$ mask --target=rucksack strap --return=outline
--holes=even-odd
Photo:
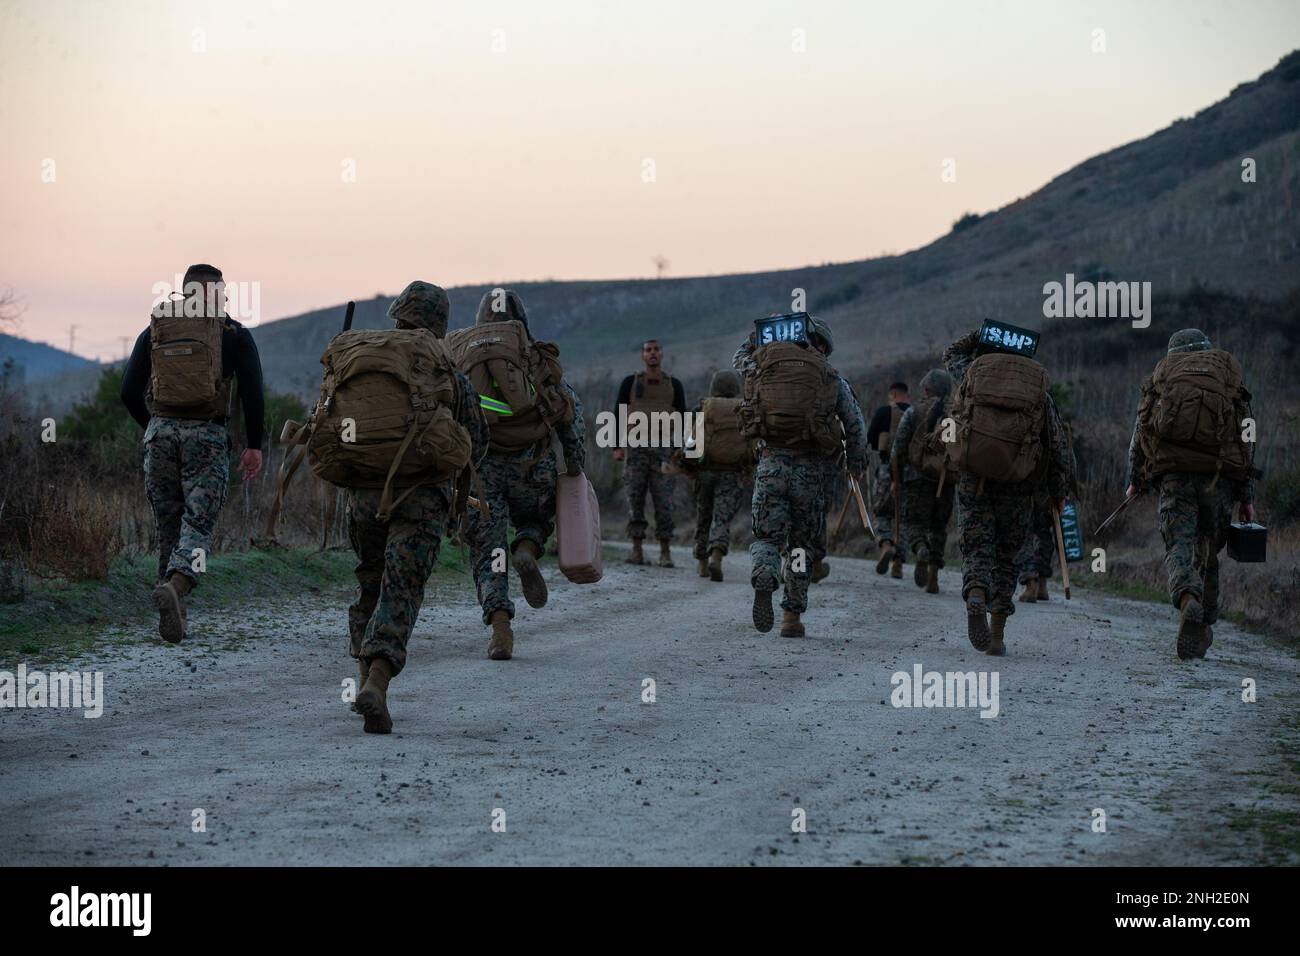
[[[392,485],[395,476],[405,454],[416,436],[419,420],[413,422],[395,454],[386,477],[376,515],[377,521],[388,522],[392,511],[416,489],[427,483],[427,479],[416,482],[394,499]],[[427,428],[432,419],[423,426]]]
[[[307,448],[306,444],[296,444],[286,455],[278,471],[276,494],[270,511],[268,515],[263,537],[268,541],[274,541],[279,517],[281,512],[287,487],[297,469],[306,456]]]

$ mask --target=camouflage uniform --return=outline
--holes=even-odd
[[[945,480],[943,490],[939,490],[939,482],[917,471],[911,464],[908,457],[908,447],[917,428],[918,405],[912,405],[904,413],[891,443],[890,458],[899,462],[902,482],[901,505],[903,528],[900,533],[899,547],[905,540],[910,546],[917,561],[931,561],[942,569],[947,536],[947,527],[953,511],[955,488],[952,482]]]
[[[892,474],[889,459],[881,454],[874,468],[873,484],[871,500],[868,504],[872,511],[879,539],[893,541],[896,557],[906,560],[905,534],[896,533],[894,525],[895,510],[892,489]]]
[[[648,489],[653,502],[655,522],[655,536],[660,542],[670,541],[674,532],[673,511],[673,481],[671,476],[662,472],[662,465],[671,458],[672,448],[627,448],[623,479],[627,497],[629,516],[627,531],[629,539],[637,540],[645,538],[648,525],[645,515],[645,498]]]
[[[548,442],[514,453],[489,450],[480,468],[483,494],[489,508],[489,518],[485,519],[477,509],[469,509],[466,534],[473,551],[474,578],[485,624],[489,623],[493,611],[505,610],[513,620],[515,607],[509,596],[509,571],[493,571],[494,555],[499,549],[508,554],[524,540],[535,542],[538,555],[544,554],[546,542],[554,530],[558,473],[555,451]],[[573,422],[555,427],[564,452],[566,467],[583,468],[585,461],[585,429],[581,401],[566,380],[559,386],[572,396],[575,412]],[[508,542],[508,525],[515,528],[514,542]]]
[[[1015,613],[1016,559],[1030,524],[1033,496],[1042,488],[1053,500],[1067,497],[1073,473],[1073,464],[1065,431],[1054,402],[1049,396],[1046,403],[1042,440],[1042,477],[1034,476],[1018,482],[1002,482],[984,479],[965,473],[960,476],[957,489],[959,539],[963,560],[962,596],[965,601],[973,589],[982,589],[986,596],[988,610],[991,614],[1009,616]],[[944,363],[957,388],[975,357],[978,332],[974,332],[953,343],[943,354]]]
[[[1039,489],[1032,496],[1032,510],[1025,537],[1018,552],[1016,562],[1019,573],[1019,582],[1023,584],[1034,578],[1046,579],[1051,577],[1056,546],[1052,513],[1052,502],[1045,490]]]
[[[354,571],[358,582],[358,598],[349,608],[350,655],[366,662],[380,656],[391,665],[393,675],[399,674],[405,664],[407,644],[422,604],[425,584],[436,563],[451,510],[453,489],[451,479],[437,484],[417,487],[392,509],[387,523],[376,517],[382,492],[378,489],[348,489],[347,524],[349,539],[359,561]],[[449,312],[446,294],[436,286],[414,281],[395,299],[388,312],[399,328],[424,327],[443,337]],[[488,432],[472,385],[464,374],[455,372],[459,392],[453,413],[457,421],[467,429],[471,442],[471,462],[479,468],[488,443]]]
[[[801,614],[807,609],[807,593],[819,546],[824,554],[826,533],[825,494],[828,459],[822,453],[763,447],[756,472],[751,506],[753,529],[751,585],[758,591],[775,591],[783,583],[782,609]],[[835,415],[843,426],[849,470],[859,472],[866,466],[865,426],[858,402],[846,380],[839,378]],[[756,367],[752,359],[754,348],[752,339],[741,346],[732,361],[743,374],[751,374]],[[805,554],[797,569],[789,556],[798,548]],[[786,558],[784,572],[780,563],[783,554]],[[821,333],[829,339],[828,329]]]
[[[830,527],[828,511],[838,502],[843,502],[848,486],[845,468],[845,454],[839,453],[822,460],[822,487],[823,513],[819,528],[812,545],[810,559],[814,564],[823,560],[828,552]],[[847,417],[843,418],[846,440],[852,447],[865,447],[865,424],[859,401],[850,384],[841,376],[839,380],[840,394],[839,404],[844,407]],[[859,473],[865,466],[865,462],[858,462]]]
[[[1235,504],[1253,504],[1254,476],[1236,480],[1220,475],[1180,472],[1169,472],[1152,478],[1151,485],[1158,490],[1158,511],[1161,533],[1166,548],[1165,567],[1171,603],[1178,608],[1183,593],[1191,593],[1201,605],[1205,625],[1217,622],[1220,592],[1218,555],[1225,545]],[[1168,354],[1211,348],[1209,339],[1199,330],[1186,329],[1173,334],[1169,343]],[[1138,441],[1138,425],[1135,421],[1129,451],[1129,484],[1142,489],[1146,462]]]
[[[700,470],[695,475],[696,526],[694,555],[696,559],[707,559],[711,550],[718,550],[725,554],[729,551],[731,523],[742,506],[746,490],[744,477],[740,471],[716,471]]]
[[[158,577],[161,582],[171,573],[178,572],[197,584],[199,575],[192,566],[197,552],[210,553],[213,533],[219,513],[228,495],[230,439],[225,426],[211,422],[154,416],[149,421],[144,437],[144,465],[146,493],[156,519],[159,546]]]

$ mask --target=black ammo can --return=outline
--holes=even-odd
[[[1231,523],[1227,538],[1227,550],[1229,557],[1238,562],[1249,563],[1263,563],[1266,559],[1266,538],[1267,530],[1265,526],[1253,522],[1249,523]]]

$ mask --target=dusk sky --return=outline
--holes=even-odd
[[[25,307],[17,334],[66,348],[72,323],[79,355],[114,359],[146,323],[154,288],[197,260],[216,263],[230,282],[260,282],[261,321],[399,289],[414,278],[452,285],[516,280],[653,276],[655,255],[667,256],[670,276],[765,270],[906,251],[937,238],[966,210],[989,211],[1028,193],[1086,158],[1157,130],[1222,98],[1300,45],[1300,4],[1292,0],[1228,2],[661,2],[649,3],[63,2],[0,2],[0,284],[11,287]],[[955,160],[956,182],[941,181],[944,160]]]

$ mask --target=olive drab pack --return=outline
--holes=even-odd
[[[737,398],[709,397],[702,402],[704,443],[699,463],[701,468],[716,470],[740,470],[748,467],[752,461],[752,449],[750,441],[744,435],[740,416],[741,400]]]
[[[1138,410],[1138,443],[1144,455],[1147,479],[1169,472],[1221,473],[1234,478],[1244,478],[1251,471],[1251,453],[1242,433],[1244,420],[1250,416],[1248,392],[1243,387],[1241,366],[1230,353],[1217,349],[1173,353],[1160,360],[1144,387]]]
[[[378,511],[381,521],[414,487],[455,477],[469,467],[472,441],[467,430],[457,419],[454,411],[459,395],[455,361],[446,343],[426,329],[348,330],[333,337],[320,360],[325,369],[320,394],[309,425],[310,433],[306,440],[309,463],[319,478],[345,488],[383,488]],[[393,488],[407,489],[394,500]]]
[[[163,417],[203,420],[218,418],[227,415],[231,382],[223,378],[222,337],[227,325],[225,316],[167,315],[162,307],[153,311],[150,322],[151,370],[147,397],[151,413]]]
[[[448,334],[447,341],[458,367],[469,378],[479,397],[479,402],[490,432],[490,447],[496,451],[515,452],[528,448],[546,438],[555,425],[573,422],[575,410],[572,398],[560,385],[562,377],[558,345],[532,340],[523,322],[513,319],[481,323]]]
[[[830,454],[841,448],[836,413],[839,384],[837,375],[820,351],[787,342],[775,342],[761,347],[753,353],[754,371],[745,377],[744,398],[740,411],[743,431],[746,437],[764,440],[769,446]]]
[[[1023,356],[996,352],[977,356],[967,369],[953,401],[952,415],[957,425],[955,441],[946,445],[949,460],[959,471],[990,480],[1002,482],[1021,481],[1034,475],[1045,460],[1041,438],[1046,420],[1049,380],[1046,370],[1038,362]]]
[[[920,474],[928,478],[950,483],[955,476],[956,469],[948,459],[947,445],[944,441],[944,420],[949,417],[951,406],[951,396],[934,396],[924,399],[913,408],[912,413],[915,418],[915,426],[907,448],[908,463]]]

